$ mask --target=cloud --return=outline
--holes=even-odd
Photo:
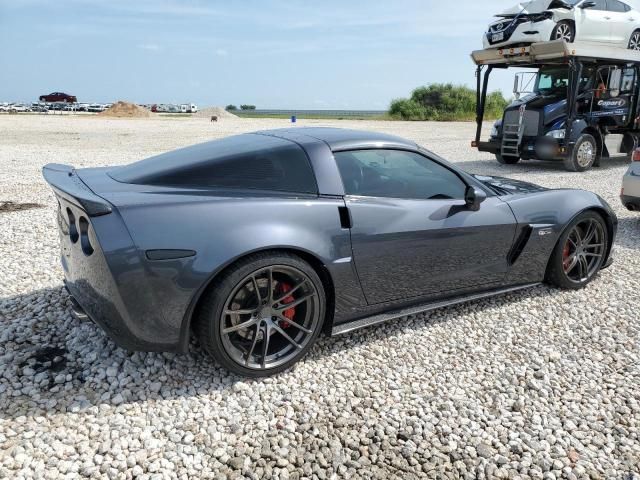
[[[138,44],[137,47],[139,49],[149,51],[157,51],[162,50],[160,46],[154,43],[146,43],[144,44]]]

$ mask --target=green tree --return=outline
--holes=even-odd
[[[231,104],[229,105],[227,105],[225,109],[227,111],[236,111],[237,109],[237,107],[235,105]]]
[[[464,86],[455,86],[451,84],[433,84],[417,88],[413,91],[410,99],[399,99],[392,102],[388,113],[393,117],[405,120],[426,120],[449,121],[473,120],[476,115],[476,91]],[[497,91],[488,95],[485,115],[487,119],[500,117],[508,102],[503,96],[501,92]]]
[[[240,106],[241,110],[255,110],[256,108],[256,106],[254,105],[250,105],[244,104]]]

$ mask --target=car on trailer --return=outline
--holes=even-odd
[[[481,50],[472,53],[472,57],[477,66],[477,131],[472,146],[482,151],[493,153],[501,164],[514,164],[523,159],[555,160],[562,161],[568,171],[585,171],[600,164],[601,159],[617,155],[629,156],[638,145],[640,134],[640,52],[578,42],[571,44],[559,40],[518,48]],[[502,118],[495,122],[488,141],[482,141],[482,126],[490,73],[495,69],[525,69],[515,77],[514,88],[515,100],[505,108]]]
[[[640,12],[631,6],[630,2],[617,0],[537,0],[519,4],[497,15],[499,19],[491,23],[483,38],[484,48],[503,48],[507,46],[519,46],[555,40],[564,40],[568,42],[583,41],[599,43],[636,50],[640,50]]]
[[[77,97],[73,95],[68,94],[61,92],[54,92],[49,94],[40,96],[39,99],[40,102],[55,103],[77,103]]]

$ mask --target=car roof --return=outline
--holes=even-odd
[[[290,128],[267,130],[256,132],[254,133],[264,135],[273,136],[289,140],[302,136],[324,142],[329,146],[332,151],[336,151],[367,148],[405,148],[415,150],[417,147],[416,143],[396,136],[377,132],[348,129],[325,127],[303,127],[299,128]]]

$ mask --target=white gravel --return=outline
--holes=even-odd
[[[96,326],[71,319],[67,295],[62,290],[53,197],[40,175],[40,167],[47,162],[69,163],[81,167],[125,163],[170,149],[234,133],[289,125],[285,120],[224,119],[215,125],[204,119],[113,120],[76,116],[4,116],[0,116],[0,201],[43,204],[45,208],[0,214],[0,478],[106,478],[110,479],[219,478],[427,478],[640,479],[640,217],[624,210],[617,199],[626,162],[617,159],[585,174],[567,174],[560,165],[536,162],[504,167],[469,148],[474,124],[358,122],[298,122],[380,130],[411,138],[473,172],[511,176],[551,187],[575,187],[593,190],[609,201],[621,218],[615,264],[583,292],[564,292],[544,287],[399,321],[334,339],[322,338],[306,359],[289,372],[268,380],[250,381],[227,375],[194,345],[188,355],[130,353],[116,347]]]

